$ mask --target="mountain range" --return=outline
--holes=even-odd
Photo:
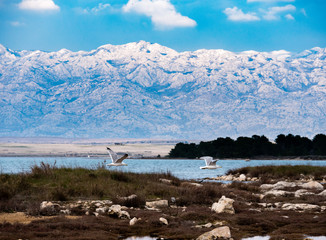
[[[34,51],[14,51],[0,45],[0,136],[34,137],[41,136],[76,138],[136,138],[171,139],[199,139],[206,140],[224,136],[236,137],[240,136],[263,135],[272,138],[281,133],[291,133],[311,137],[318,133],[325,133],[326,127],[326,49],[318,47],[298,53],[291,53],[283,50],[270,52],[247,51],[236,53],[224,50],[203,50],[181,52],[156,44],[141,41],[120,45],[104,45],[94,50],[73,52],[65,49],[56,52]]]

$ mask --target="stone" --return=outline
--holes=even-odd
[[[306,189],[311,189],[322,190],[324,189],[323,185],[316,181],[310,181],[310,182],[303,184],[302,187]]]
[[[228,239],[232,238],[231,237],[231,235],[230,228],[227,226],[222,226],[224,227],[219,227],[212,230],[201,235],[196,239],[199,240],[213,240],[221,238]]]
[[[43,201],[40,205],[40,213],[43,215],[50,216],[58,214],[60,212],[61,206],[59,204],[53,203],[49,201]]]
[[[64,209],[60,210],[61,215],[62,214],[69,215],[71,214],[71,211],[68,209]]]
[[[214,221],[213,224],[213,226],[217,227],[215,226],[221,226],[226,225],[226,222],[224,221]]]
[[[125,211],[129,209],[127,206],[121,206],[121,210],[124,210]]]
[[[228,175],[223,179],[226,181],[232,181],[233,179],[233,175]]]
[[[280,181],[278,182],[273,185],[273,189],[276,190],[281,190],[287,188],[292,188],[297,186],[297,184],[293,182]]]
[[[265,192],[264,197],[268,195],[271,195],[277,197],[281,196],[285,196],[293,194],[293,193],[281,190],[271,190],[267,192]]]
[[[281,206],[282,210],[286,210],[303,211],[319,211],[321,210],[320,206],[311,204],[298,204],[286,203]]]
[[[194,183],[190,182],[189,184],[196,187],[202,187],[203,185],[199,183]]]
[[[238,179],[240,181],[246,181],[246,176],[243,174],[241,174]]]
[[[182,182],[181,185],[184,186],[189,186],[202,187],[203,185],[199,183],[189,182]]]
[[[108,210],[110,216],[117,217],[119,217],[121,213],[121,206],[119,205],[113,205],[109,208],[109,212]]]
[[[136,224],[140,219],[139,219],[136,217],[132,218],[129,222],[129,225],[132,226]]]
[[[96,212],[100,214],[104,214],[108,209],[107,207],[98,207],[100,208],[96,208],[95,211]]]
[[[196,225],[195,228],[209,228],[213,226],[213,224],[212,223],[209,223],[201,225]]]
[[[167,219],[166,219],[162,217],[158,219],[160,220],[159,221],[165,225],[168,225],[168,223]]]
[[[326,190],[323,191],[318,194],[318,195],[322,196],[326,196]]]
[[[208,223],[202,226],[205,228],[209,228],[213,226],[213,224],[212,223]]]
[[[137,196],[136,194],[132,194],[132,195],[125,197],[120,197],[119,199],[127,201],[125,200],[132,200],[138,197]]]
[[[146,206],[150,208],[161,208],[168,207],[168,200],[158,200],[156,201],[146,202]]]
[[[126,211],[121,211],[118,217],[121,219],[130,219],[130,216],[128,212]]]
[[[262,184],[260,187],[261,190],[263,191],[267,191],[273,188],[275,186],[272,184]]]
[[[295,192],[295,197],[298,198],[303,197],[301,196],[312,195],[315,193],[309,192],[305,189],[300,189]]]
[[[102,204],[98,202],[94,204],[97,208],[101,207],[102,205]]]
[[[172,180],[160,178],[159,181],[166,184],[172,184]]]
[[[233,207],[234,200],[229,198],[227,198],[224,196],[222,196],[217,203],[213,203],[211,210],[216,212],[217,213],[224,213],[235,214],[235,211]]]

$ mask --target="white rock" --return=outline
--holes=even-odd
[[[307,189],[311,189],[322,190],[324,189],[323,185],[319,183],[316,181],[310,181],[310,182],[303,184],[302,187]]]
[[[71,213],[72,212],[68,209],[62,209],[64,210],[60,210],[60,213],[67,215],[70,215]]]
[[[168,200],[160,200],[156,201],[146,202],[146,206],[150,208],[159,208],[168,207]]]
[[[166,184],[171,184],[172,182],[172,180],[160,178],[159,181]]]
[[[116,217],[120,217],[121,213],[121,206],[119,205],[112,205],[109,209],[109,215],[115,216]]]
[[[224,196],[222,196],[217,203],[213,203],[211,210],[216,212],[217,213],[224,213],[235,214],[235,211],[233,207],[234,200],[229,198],[227,198]]]
[[[275,196],[276,197],[290,195],[294,193],[292,193],[287,191],[279,190],[270,190],[272,191],[265,192],[264,196],[271,195]]]
[[[323,191],[318,194],[318,195],[322,196],[326,196],[326,190]]]
[[[309,192],[305,189],[300,189],[295,192],[295,196],[296,198],[300,198],[301,196],[312,195],[315,193]]]
[[[260,187],[261,190],[263,191],[267,191],[273,188],[275,186],[272,184],[262,184]]]
[[[99,208],[100,206],[101,208],[102,204],[98,202],[94,204],[95,206]]]
[[[50,202],[51,201],[43,201],[40,205],[40,210],[41,214],[46,215],[54,215],[59,213],[60,211],[61,206],[59,204]]]
[[[213,224],[212,223],[208,223],[202,226],[205,228],[209,228],[213,226]]]
[[[232,181],[234,177],[232,176],[234,175],[227,175],[224,180],[227,181]]]
[[[168,225],[168,223],[167,219],[166,219],[162,217],[158,219],[160,220],[159,221],[164,224],[167,225]]]
[[[135,217],[133,218],[129,221],[129,225],[132,226],[136,224],[139,220],[139,219]]]
[[[107,207],[102,207],[100,208],[96,208],[95,211],[100,214],[104,214],[108,209]]]
[[[238,181],[246,181],[246,176],[243,174],[241,174],[238,179],[240,180]]]
[[[119,218],[124,219],[130,219],[130,216],[128,212],[126,211],[121,211],[119,215]]]
[[[308,204],[298,204],[286,203],[282,205],[282,209],[285,210],[303,211],[319,211],[321,210],[320,206],[316,205]]]
[[[196,240],[213,240],[222,238],[225,239],[229,239],[231,238],[231,234],[230,229],[228,226],[222,226],[224,227],[219,227],[214,229],[199,236]]]
[[[297,185],[297,184],[293,182],[280,181],[278,182],[273,185],[273,189],[278,190],[280,190],[286,188],[296,187]]]

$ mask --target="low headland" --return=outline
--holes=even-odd
[[[154,238],[175,239],[241,239],[245,237],[270,235],[272,240],[284,239],[301,240],[309,236],[326,236],[326,167],[304,166],[276,166],[248,167],[229,171],[226,176],[220,176],[215,179],[204,180],[199,182],[179,179],[173,176],[169,172],[161,173],[142,174],[107,170],[105,166],[99,165],[96,169],[68,168],[42,163],[38,166],[33,166],[28,172],[16,174],[0,174],[0,239],[125,239],[132,236],[150,236]]]

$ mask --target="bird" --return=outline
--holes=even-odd
[[[221,168],[221,166],[216,165],[217,159],[212,160],[214,159],[213,158],[209,156],[204,156],[199,159],[204,160],[205,160],[206,166],[203,166],[199,168],[202,169],[212,169]]]
[[[107,150],[112,161],[112,163],[106,165],[109,166],[126,166],[128,165],[122,162],[122,161],[128,157],[128,154],[124,154],[123,156],[119,158],[117,154],[111,149],[108,147],[107,146]]]

